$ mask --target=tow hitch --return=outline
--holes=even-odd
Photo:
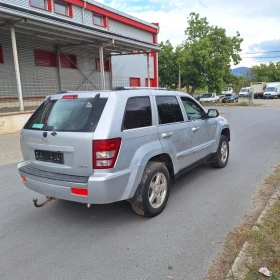
[[[41,203],[37,203],[38,199],[36,198],[33,199],[34,206],[38,208],[42,207],[53,200],[55,200],[55,198],[46,196],[46,197],[45,201]]]

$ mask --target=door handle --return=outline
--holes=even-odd
[[[169,133],[164,133],[162,134],[162,138],[164,138],[171,137],[173,133],[171,132]]]
[[[192,131],[194,132],[199,130],[199,127],[196,127],[192,128]]]

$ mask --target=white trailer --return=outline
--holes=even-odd
[[[264,93],[264,98],[274,98],[272,99],[279,97],[280,97],[280,82],[273,82],[271,83],[267,83],[265,92]]]

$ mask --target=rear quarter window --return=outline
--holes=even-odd
[[[97,99],[93,98],[81,98],[77,99],[67,99],[51,100],[49,99],[42,103],[40,107],[36,110],[24,127],[24,129],[36,130],[53,131],[78,132],[94,132],[96,128],[101,116],[107,101],[107,98],[101,98]]]
[[[124,130],[133,129],[151,126],[152,124],[152,114],[151,109],[150,98],[148,97],[133,97],[128,99],[126,106],[125,112],[122,129]]]

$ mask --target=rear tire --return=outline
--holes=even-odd
[[[142,176],[141,181],[134,196],[130,202],[132,207],[133,211],[139,215],[148,217],[152,217],[156,216],[161,213],[164,209],[167,203],[170,191],[170,175],[167,168],[164,163],[158,162],[149,162],[146,167]]]
[[[223,168],[227,165],[229,157],[229,144],[227,136],[221,135],[219,144],[216,157],[210,163],[213,168]]]

